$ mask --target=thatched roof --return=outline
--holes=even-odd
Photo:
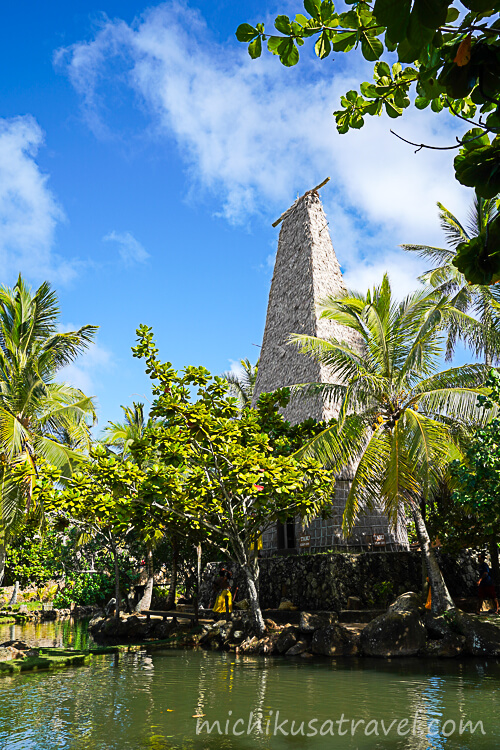
[[[299,383],[320,382],[332,382],[331,375],[325,367],[287,343],[291,333],[302,333],[323,338],[336,338],[356,344],[356,333],[332,321],[320,319],[317,310],[318,303],[327,297],[345,290],[341,271],[331,240],[326,217],[317,190],[312,190],[301,197],[283,214],[277,253],[269,298],[266,323],[254,396],[254,404],[261,392],[270,392],[278,388]],[[329,419],[337,414],[337,408],[327,405],[321,397],[313,398],[293,398],[283,415],[294,424],[312,416],[316,420]]]

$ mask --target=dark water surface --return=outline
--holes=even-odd
[[[451,660],[295,659],[252,657],[207,652],[167,651],[143,652],[99,657],[88,667],[0,678],[0,750],[132,750],[178,748],[230,750],[343,749],[425,750],[429,748],[493,750],[500,747],[500,664],[498,660]],[[15,628],[14,637],[28,640],[47,639],[53,643],[83,647],[86,637],[85,627],[70,628],[68,622]],[[1,640],[9,638],[13,628],[5,625],[0,632]],[[477,727],[472,735],[466,721]]]

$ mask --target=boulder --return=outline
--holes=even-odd
[[[465,637],[465,653],[474,656],[500,656],[500,627],[493,623],[482,620],[474,616],[461,612],[457,612],[453,622],[453,628]]]
[[[285,653],[295,645],[297,641],[297,632],[296,628],[291,627],[283,630],[278,637],[276,643],[276,651],[280,654]]]
[[[454,633],[450,631],[442,637],[438,639],[432,639],[428,640],[421,653],[422,656],[445,658],[452,658],[461,655],[464,651],[466,640],[465,636]]]
[[[329,656],[340,656],[353,655],[358,653],[358,645],[357,638],[348,630],[338,623],[333,623],[315,631],[313,636],[311,649],[313,654]]]
[[[449,620],[443,615],[434,615],[429,611],[425,611],[423,618],[423,621],[429,636],[432,639],[441,639],[447,636],[450,632],[450,625]]]
[[[423,605],[421,596],[413,592],[408,592],[399,596],[388,609],[388,611],[397,612],[416,612],[423,613],[425,609]]]
[[[335,612],[315,612],[314,613],[304,612],[300,612],[300,622],[299,626],[300,632],[305,634],[312,633],[316,630],[332,624],[338,621],[338,614]]]
[[[300,639],[289,649],[285,652],[285,656],[299,656],[307,651],[309,646],[308,642],[304,639]]]
[[[284,600],[280,602],[278,609],[281,610],[297,610],[297,608],[291,601],[287,600]]]
[[[386,657],[409,656],[418,654],[425,646],[427,637],[426,630],[418,611],[403,611],[391,608],[386,612],[368,623],[361,633],[361,649],[363,654],[369,656]]]

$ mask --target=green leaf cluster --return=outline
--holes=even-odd
[[[363,127],[365,115],[379,115],[383,112],[395,120],[413,103],[418,110],[430,107],[437,114],[444,109],[473,126],[455,146],[443,148],[462,148],[454,161],[456,179],[463,185],[475,188],[479,197],[491,198],[500,191],[500,41],[500,0],[366,0],[353,0],[349,12],[337,13],[331,0],[304,0],[305,15],[299,12],[293,21],[282,15],[276,17],[275,28],[281,35],[266,35],[263,24],[241,24],[236,33],[238,40],[249,43],[251,57],[260,57],[263,42],[267,42],[268,50],[279,57],[283,65],[292,66],[299,62],[299,49],[309,37],[315,37],[315,53],[322,60],[334,53],[348,53],[358,48],[365,59],[374,62],[374,82],[362,82],[359,91],[351,90],[341,98],[341,107],[334,112],[338,131],[342,134]],[[500,255],[477,242],[460,248],[458,261],[470,283],[494,283],[500,276]],[[381,59],[384,53],[396,53],[398,62],[391,66]],[[423,148],[428,144],[414,144]]]

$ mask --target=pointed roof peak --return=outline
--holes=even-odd
[[[303,201],[305,198],[314,193],[318,193],[319,190],[329,182],[330,178],[331,177],[327,177],[323,182],[311,189],[305,192],[302,196],[298,197],[291,207],[284,212],[271,226],[276,227],[291,213],[292,213],[299,203]]]

